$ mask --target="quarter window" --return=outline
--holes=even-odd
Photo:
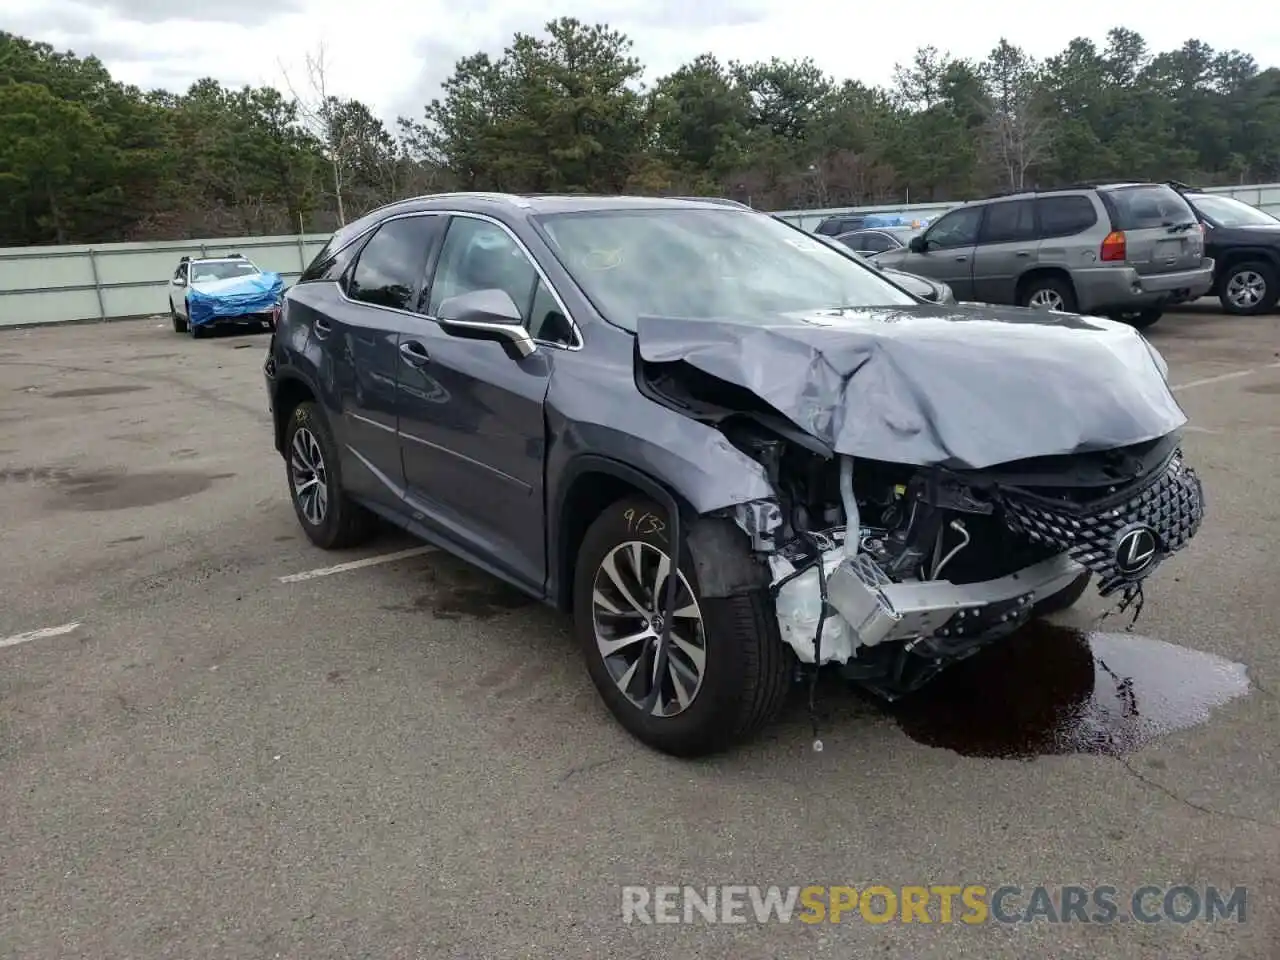
[[[1072,236],[1090,228],[1098,221],[1093,204],[1087,197],[1078,195],[1038,197],[1035,202],[1039,223],[1040,238],[1047,239]]]

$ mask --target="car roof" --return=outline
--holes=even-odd
[[[331,244],[340,248],[390,216],[437,211],[451,211],[494,215],[500,212],[518,217],[598,211],[653,210],[681,210],[698,209],[723,211],[727,208],[754,215],[766,215],[737,202],[721,198],[661,197],[626,195],[557,194],[524,194],[464,191],[424,195],[400,200],[378,207],[335,231]]]

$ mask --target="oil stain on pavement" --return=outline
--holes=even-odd
[[[1246,666],[1206,653],[1130,633],[1094,633],[1038,622],[941,674],[932,684],[890,709],[905,734],[922,743],[970,756],[1019,759],[1078,753],[1118,756],[1137,749],[1165,734],[1207,722],[1212,710],[1246,694],[1250,687]]]
[[[425,573],[431,591],[415,599],[411,605],[392,605],[383,608],[395,612],[429,612],[439,619],[456,620],[466,617],[476,619],[487,619],[530,606],[536,603],[531,597],[459,559],[439,553],[435,555],[432,563]]]
[[[126,472],[104,471],[84,472],[62,467],[33,467],[0,470],[0,483],[32,483],[48,488],[45,505],[47,509],[100,512],[153,506],[205,491],[217,481],[234,477],[235,473],[203,473],[191,471]]]

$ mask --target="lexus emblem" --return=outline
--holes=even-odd
[[[1135,525],[1124,530],[1116,541],[1114,560],[1117,570],[1126,577],[1131,577],[1141,573],[1150,567],[1155,561],[1158,549],[1158,542],[1155,532],[1147,525]]]

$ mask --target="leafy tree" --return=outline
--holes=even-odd
[[[724,194],[768,208],[971,197],[982,192],[1105,178],[1176,178],[1209,184],[1280,180],[1280,71],[1239,50],[1214,50],[1194,38],[1173,50],[1151,51],[1141,34],[1117,27],[1101,45],[1080,37],[1040,63],[1003,39],[978,63],[924,46],[881,88],[829,77],[811,59],[724,63],[708,51],[646,87],[629,38],[606,26],[561,17],[536,34],[517,34],[499,56],[480,52],[459,60],[436,101],[390,128],[365,105],[328,88],[323,53],[310,57],[304,96],[267,87],[232,89],[205,78],[184,91],[145,91],[117,83],[99,60],[0,31],[0,244],[15,244],[322,231],[399,196],[450,189]]]

